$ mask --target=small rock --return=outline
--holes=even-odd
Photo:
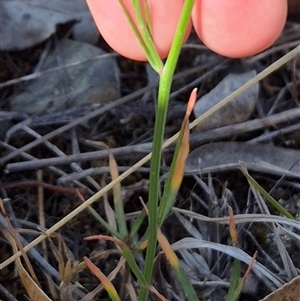
[[[250,88],[231,102],[223,107],[208,118],[196,126],[196,131],[202,131],[242,122],[247,120],[255,107],[258,98],[259,86],[260,85],[256,84]],[[194,110],[195,117],[197,118],[217,104],[256,75],[256,71],[253,70],[249,72],[240,74],[229,74],[213,89],[207,94],[200,98],[195,105]]]
[[[76,40],[86,42],[91,44],[95,44],[99,37],[99,32],[88,8],[86,1],[80,0],[32,0],[28,1],[20,0],[0,0],[1,24],[1,34],[0,51],[17,51],[27,49],[43,42],[56,32],[57,26],[63,24],[74,23],[73,28],[73,38]]]
[[[104,103],[117,99],[120,95],[119,78],[119,73],[115,58],[109,57],[96,59],[94,58],[105,53],[103,50],[85,43],[74,41],[67,39],[62,39],[57,45],[58,51],[52,51],[45,61],[41,71],[45,71],[49,69],[60,67],[58,60],[63,65],[61,69],[43,73],[41,76],[23,85],[17,95],[13,95],[10,99],[10,107],[12,111],[24,112],[30,114],[56,112],[61,110],[80,107],[87,104]],[[74,66],[67,66],[75,63],[79,63]]]

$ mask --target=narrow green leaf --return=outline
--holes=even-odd
[[[132,252],[125,242],[116,238],[105,235],[92,235],[94,236],[90,236],[83,238],[86,240],[94,240],[94,239],[110,241],[116,244],[121,250],[122,254],[126,260],[132,272],[133,272],[142,288],[148,288],[148,285],[145,279],[143,274],[139,268],[132,253]]]
[[[119,232],[118,239],[121,234],[122,239],[124,239],[128,236],[128,232],[126,222],[121,194],[121,185],[119,182],[113,186],[114,206],[115,213]],[[109,165],[112,181],[118,178],[119,176],[117,164],[112,153],[110,149],[105,143],[98,141],[92,141],[92,143],[102,147],[106,149],[108,151],[109,159]],[[96,216],[95,211],[91,209],[90,212],[95,216]],[[98,217],[97,218],[103,225],[103,221]],[[112,229],[111,225],[110,228],[109,232],[112,233],[111,229]],[[107,228],[107,224],[105,227]],[[116,231],[113,232],[116,233]]]
[[[234,218],[233,211],[230,205],[228,203],[227,205],[229,213],[229,231],[233,244],[233,246],[237,247],[238,245],[238,237],[237,230],[236,230]]]
[[[122,235],[112,227],[99,215],[95,209],[90,206],[88,206],[88,209],[92,215],[96,220],[100,222],[101,225],[105,227],[105,228],[110,234],[119,239],[122,239]]]
[[[146,216],[146,214],[144,210],[142,211],[141,211],[138,217],[137,217],[130,230],[129,237],[132,238],[134,237],[140,228],[140,227],[142,224]]]
[[[241,265],[239,260],[235,258],[233,263],[232,276],[231,274],[230,284],[227,296],[225,301],[235,301],[236,299],[236,292],[238,292],[237,289],[239,285],[239,280],[241,268]]]
[[[84,259],[86,265],[90,270],[99,280],[102,284],[105,289],[109,295],[112,301],[121,301],[121,300],[115,288],[108,278],[103,274],[99,268],[95,265],[85,256]]]
[[[235,295],[238,291],[240,274],[241,272],[241,264],[239,260],[235,258],[234,259],[231,278],[230,280],[230,284],[227,296],[225,301],[235,301]],[[234,218],[233,211],[230,205],[227,204],[228,209],[229,213],[229,231],[233,244],[234,247],[238,247],[238,235],[236,230]]]
[[[295,218],[282,206],[265,190],[254,180],[248,172],[246,168],[242,163],[240,169],[247,179],[249,183],[250,184],[268,201],[271,205],[277,209],[280,213],[288,218],[295,220]]]
[[[125,238],[128,236],[128,232],[127,228],[126,221],[122,199],[121,192],[121,184],[117,183],[113,188],[114,203],[114,207],[116,216],[116,218],[118,225],[118,229],[123,238]],[[117,164],[111,151],[108,148],[109,154],[109,164],[111,176],[112,180],[115,180],[119,175],[118,171]]]
[[[248,267],[246,272],[241,280],[238,284],[235,290],[232,294],[232,298],[228,300],[230,301],[233,300],[237,300],[241,293],[247,276],[249,275],[256,258],[258,252],[256,251]]]
[[[128,21],[134,34],[143,50],[146,56],[148,57],[149,53],[148,54],[148,50],[143,38],[136,25],[134,21],[131,17],[124,3],[123,4],[123,0],[119,0],[119,2]]]
[[[159,207],[158,220],[159,225],[160,227],[167,215],[171,210],[174,204],[179,189],[183,178],[185,167],[185,162],[189,152],[189,117],[193,109],[196,100],[197,94],[197,89],[193,89],[191,93],[186,112],[181,127],[178,139],[176,145],[172,162],[166,184],[164,190],[161,202]]]
[[[188,301],[199,301],[198,296],[180,264],[175,252],[172,249],[167,239],[158,228],[157,238],[160,245],[175,274],[176,278],[180,284]]]
[[[150,20],[149,15],[149,10],[147,1],[142,2],[145,7],[142,8],[140,0],[132,0],[132,2],[134,9],[135,16],[137,20],[137,27],[134,21],[130,16],[122,0],[118,1],[123,3],[121,5],[126,14],[126,16],[146,56],[148,61],[151,66],[156,72],[160,74],[163,68],[163,63],[158,54],[153,41],[151,33],[151,25],[149,21]],[[146,15],[144,19],[143,12],[143,8],[144,8]]]

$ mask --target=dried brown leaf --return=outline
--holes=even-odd
[[[300,274],[299,276],[295,278],[291,281],[267,296],[259,301],[298,301],[300,297]]]
[[[241,160],[246,165],[247,169],[281,176],[284,175],[295,178],[300,179],[300,151],[298,150],[288,149],[267,144],[253,144],[241,142],[218,142],[214,143],[206,144],[192,151],[186,160],[186,173],[205,173],[219,171],[223,170],[224,171],[239,169]]]

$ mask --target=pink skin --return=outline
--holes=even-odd
[[[111,47],[120,54],[128,58],[140,61],[147,61],[146,57],[133,32],[120,5],[118,0],[86,0],[93,17],[102,36]],[[176,28],[184,2],[184,0],[140,0],[142,5],[147,3],[149,8],[151,29],[153,40],[157,51],[160,57],[163,58],[167,57],[175,32]],[[132,16],[133,16],[132,0],[123,0],[123,2]],[[191,30],[191,22],[186,34],[186,39],[187,39]]]
[[[287,15],[287,0],[196,0],[192,14],[193,25],[197,34],[203,43],[212,50],[222,55],[234,58],[238,58],[250,56],[258,53],[271,46],[280,34],[284,26]]]
[[[258,53],[271,46],[280,34],[284,26],[287,14],[287,0],[195,0],[195,3],[192,14],[192,22],[197,34],[203,43],[213,51],[222,55],[234,58],[240,58],[250,56]],[[146,57],[133,32],[119,3],[119,0],[86,0],[98,28],[102,36],[111,47],[120,54],[131,59],[141,61],[146,61]],[[151,31],[156,49],[161,58],[167,57],[175,32],[176,28],[184,2],[184,0],[140,0],[143,8],[146,2],[149,8],[150,17]],[[133,15],[132,0],[122,0],[132,17]],[[186,32],[186,40],[191,30],[191,24]]]

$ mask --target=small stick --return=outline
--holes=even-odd
[[[77,188],[63,187],[46,183],[41,181],[35,180],[25,180],[23,181],[5,182],[0,184],[0,189],[4,189],[21,188],[26,187],[24,188],[33,187],[42,187],[46,189],[65,194],[78,195],[78,193],[82,194],[86,194],[86,189],[82,188]]]

